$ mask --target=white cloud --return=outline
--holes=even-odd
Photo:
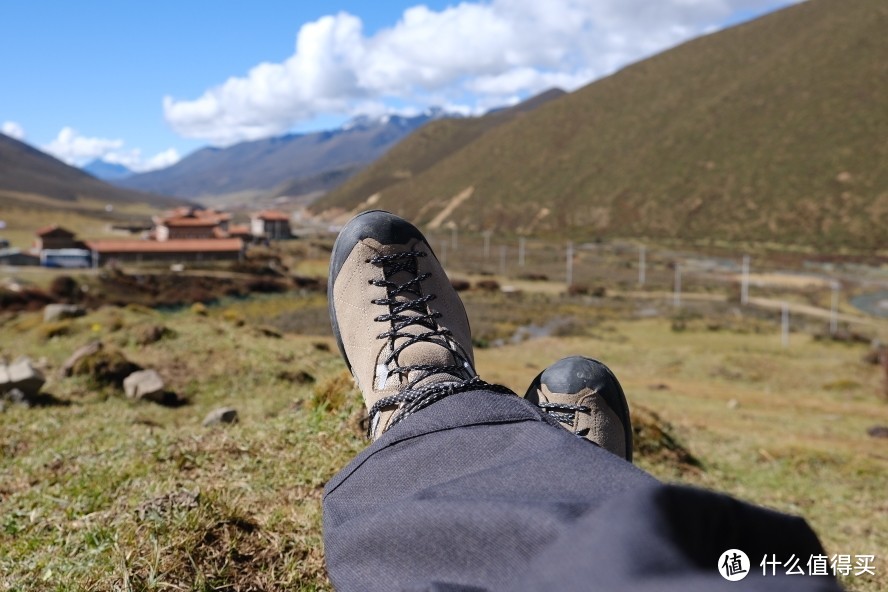
[[[12,121],[5,121],[0,128],[0,132],[8,136],[17,140],[23,140],[25,137],[25,132],[22,126],[16,122]]]
[[[355,114],[380,110],[376,105],[390,99],[414,105],[458,103],[472,113],[482,106],[538,92],[555,85],[570,91],[632,62],[724,24],[735,13],[775,8],[793,0],[546,0],[493,0],[489,2],[467,1],[436,12],[422,5],[407,9],[396,24],[367,37],[359,18],[343,11],[303,25],[297,34],[294,54],[282,63],[260,63],[242,77],[232,77],[193,100],[162,99],[166,120],[176,132],[186,137],[201,138],[220,145],[282,133],[295,124],[325,114]]]
[[[169,148],[147,159],[143,158],[141,150],[137,148],[126,151],[111,151],[101,156],[101,159],[110,163],[123,165],[132,171],[138,173],[150,171],[168,167],[176,163],[182,158],[175,148]]]
[[[64,127],[54,140],[42,147],[43,150],[72,166],[82,166],[95,159],[101,159],[107,162],[123,165],[135,172],[143,172],[166,167],[176,163],[181,157],[174,148],[170,148],[144,160],[140,148],[124,149],[124,141],[119,139],[109,139],[83,136],[71,127]]]
[[[175,148],[170,148],[151,157],[144,162],[143,166],[131,169],[138,172],[142,172],[164,168],[177,163],[182,158]]]
[[[99,158],[112,151],[123,147],[123,140],[115,139],[93,138],[82,136],[74,129],[66,126],[62,128],[56,138],[49,143],[43,146],[43,150],[70,165],[79,166],[94,159]]]

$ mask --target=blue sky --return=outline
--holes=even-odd
[[[12,0],[0,3],[0,123],[2,130],[77,165],[99,155],[142,169],[169,163],[206,144],[222,145],[281,133],[332,127],[355,115],[420,110],[436,104],[471,114],[516,101],[556,85],[572,90],[629,63],[692,37],[786,5],[789,0],[497,0],[485,2],[403,1],[398,0],[317,2],[269,0],[250,4],[218,1],[156,2]]]

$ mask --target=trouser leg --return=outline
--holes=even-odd
[[[696,517],[692,511],[701,494],[705,499],[731,499],[693,490],[666,487],[625,461],[549,423],[532,405],[519,398],[475,391],[446,398],[391,429],[359,455],[328,484],[324,498],[324,535],[328,574],[338,590],[514,590],[518,589],[613,590],[647,585],[653,580],[639,579],[633,566],[610,559],[648,554],[654,560],[641,572],[656,575],[674,556],[682,559],[675,569],[690,585],[702,570],[718,579],[714,559],[707,568],[709,547],[742,540],[711,527],[758,509],[733,501],[717,512],[710,508]],[[751,536],[758,541],[770,522],[756,513],[764,522]],[[669,522],[672,510],[684,507],[681,523]],[[801,520],[800,534],[809,534],[816,546],[813,535]],[[713,549],[717,556],[728,547]],[[806,538],[804,549],[813,548]]]

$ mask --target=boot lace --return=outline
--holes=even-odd
[[[372,426],[377,415],[386,407],[398,405],[398,409],[385,429],[389,429],[410,415],[450,395],[475,390],[487,390],[500,394],[515,395],[509,388],[484,382],[476,374],[465,351],[452,337],[452,332],[438,324],[437,320],[443,314],[429,310],[428,303],[437,298],[435,294],[423,294],[421,283],[433,275],[429,272],[418,274],[418,259],[429,255],[422,251],[406,251],[398,253],[370,258],[365,262],[382,267],[384,278],[368,280],[371,285],[386,288],[386,297],[372,300],[373,304],[388,307],[389,312],[373,318],[377,322],[389,322],[391,329],[377,335],[377,339],[388,339],[391,352],[383,362],[389,369],[389,374],[402,374],[417,373],[399,393],[380,399],[370,408],[367,433],[368,437],[372,437]],[[412,364],[401,366],[398,361],[399,356],[406,348],[421,342],[430,343],[448,349],[456,363],[449,365]],[[433,374],[445,373],[453,376],[454,380],[416,388],[417,384]],[[402,284],[391,279],[400,272],[407,272],[411,278]],[[420,326],[425,330],[416,334],[404,332],[410,326]],[[408,293],[414,299],[398,300],[397,296]],[[398,339],[404,340],[397,346]]]
[[[591,408],[587,406],[561,403],[540,402],[536,405],[552,418],[568,427],[572,426],[577,413],[591,413]],[[585,436],[588,432],[588,428],[577,430],[572,433],[578,436]]]

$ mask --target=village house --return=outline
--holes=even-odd
[[[143,240],[99,239],[82,242],[77,240],[74,233],[56,225],[48,226],[37,231],[33,252],[39,255],[40,264],[50,267],[98,267],[112,261],[133,263],[150,262],[176,263],[208,261],[240,260],[251,237],[249,225],[230,225],[231,214],[197,207],[182,207],[153,218],[154,227]],[[17,253],[12,253],[3,251],[3,263],[9,264],[26,261]]]
[[[274,210],[266,210],[257,213],[251,216],[251,232],[254,237],[261,237],[270,240],[279,240],[292,238],[289,215],[283,212]]]
[[[77,241],[74,233],[64,228],[57,225],[50,225],[37,230],[34,246],[34,250],[40,252],[49,249],[70,249],[81,248],[82,244]]]
[[[168,212],[163,216],[155,216],[153,219],[155,226],[152,232],[152,238],[158,241],[185,239],[200,239],[229,238],[228,232],[231,215],[227,213],[193,207],[189,208],[185,207]]]
[[[93,253],[94,266],[102,266],[111,261],[124,263],[161,262],[176,263],[202,261],[240,261],[244,252],[244,242],[239,238],[209,239],[170,239],[162,241],[150,240],[128,240],[114,239],[86,240],[86,245]]]

